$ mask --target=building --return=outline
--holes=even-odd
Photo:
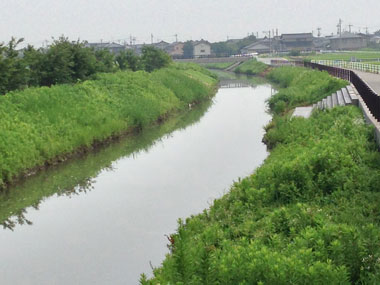
[[[114,43],[105,42],[103,43],[88,43],[84,46],[92,48],[95,50],[101,50],[103,49],[108,50],[112,53],[117,54],[121,51],[125,50],[126,48],[125,46],[120,44]]]
[[[197,41],[193,43],[193,54],[194,58],[207,57],[211,55],[211,44],[208,42],[204,40],[200,40],[202,41]]]
[[[373,36],[370,40],[371,43],[380,44],[380,36]]]
[[[282,34],[279,38],[277,45],[277,51],[282,52],[287,52],[295,50],[298,51],[310,51],[314,50],[314,38],[312,34],[313,33],[296,33],[292,34]]]
[[[337,35],[329,38],[330,40],[330,48],[333,50],[352,50],[364,48],[368,46],[368,38],[365,36],[360,35],[347,32],[345,32],[340,35]]]
[[[243,48],[242,47],[241,53],[244,54],[258,53],[261,54],[266,53],[270,53],[272,42],[267,38],[263,38],[265,39],[261,39],[256,42],[249,45]]]
[[[164,41],[161,41],[153,44],[154,47],[159,49],[162,50],[166,50],[166,49],[170,44]]]
[[[174,58],[180,58],[183,56],[184,52],[183,47],[184,47],[184,43],[179,42],[175,42],[170,44],[165,48],[165,50],[168,54]]]
[[[266,38],[260,39],[256,42],[250,45],[243,48],[242,51],[243,54],[257,53],[261,54],[263,53],[280,52],[289,52],[294,50],[301,51],[311,51],[315,49],[314,40],[312,33],[297,33],[295,34],[283,34],[280,36],[276,36],[272,38]]]
[[[329,38],[325,37],[315,37],[313,42],[315,50],[327,50],[330,46],[330,42]]]

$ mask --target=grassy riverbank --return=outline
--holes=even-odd
[[[201,66],[202,66],[209,69],[214,69],[223,70],[229,67],[235,63],[233,62],[219,62],[217,63],[209,63],[201,64]]]
[[[148,151],[152,147],[163,137],[169,135],[177,130],[184,129],[198,122],[207,111],[212,104],[212,100],[207,100],[195,106],[192,109],[170,117],[161,124],[148,127],[143,130],[138,134],[121,139],[113,142],[109,145],[87,153],[79,158],[70,160],[49,168],[33,176],[29,177],[23,181],[5,191],[0,192],[0,225],[13,231],[18,224],[33,223],[33,219],[28,221],[27,214],[31,207],[38,208],[43,201],[55,195],[60,196],[74,196],[83,192],[87,192],[92,190],[94,179],[105,169],[111,169],[114,162],[126,157]]]
[[[281,68],[271,72],[268,76],[284,87],[270,100],[274,118],[267,128],[266,140],[272,147],[271,153],[262,166],[250,176],[236,182],[227,195],[215,201],[213,205],[202,213],[179,222],[178,231],[171,236],[170,251],[162,266],[154,270],[155,278],[151,280],[141,279],[141,284],[351,284],[376,284],[380,282],[380,207],[378,201],[380,197],[380,157],[375,144],[372,130],[364,123],[361,112],[355,107],[340,107],[327,111],[316,111],[310,119],[288,117],[286,110],[308,101],[315,101],[326,93],[339,88],[344,82],[329,77],[324,73],[297,68]],[[283,108],[276,109],[277,102],[282,102]],[[310,77],[308,84],[303,81]]]
[[[261,62],[257,61],[257,59],[252,59],[250,60],[245,62],[238,66],[234,71],[234,72],[239,73],[250,75],[259,75],[265,72],[268,68],[269,67],[265,64]]]
[[[73,85],[58,85],[50,87],[31,88],[18,92],[12,92],[0,97],[0,188],[31,169],[55,163],[78,151],[82,151],[91,148],[107,139],[144,128],[164,119],[171,114],[188,108],[188,103],[196,103],[207,99],[213,94],[217,81],[207,70],[195,65],[176,65],[148,73],[143,71],[133,72],[120,72],[112,74],[99,74],[96,79]]]
[[[278,93],[271,97],[268,103],[270,108],[274,113],[278,114],[289,111],[297,106],[310,105],[317,102],[330,95],[337,90],[340,89],[348,84],[346,81],[337,79],[332,77],[325,72],[319,72],[309,69],[298,67],[282,67],[271,70],[267,77],[273,82],[279,85],[280,89]]]

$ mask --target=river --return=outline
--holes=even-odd
[[[227,192],[233,181],[248,175],[263,162],[267,155],[266,146],[261,142],[264,132],[263,127],[271,118],[266,112],[265,100],[274,92],[268,83],[246,78],[236,80],[232,74],[229,79],[221,81],[221,86],[212,102],[200,105],[187,113],[147,130],[132,138],[125,138],[84,156],[71,160],[33,176],[0,195],[0,220],[4,227],[0,229],[0,284],[137,284],[141,273],[152,274],[151,266],[159,266],[168,250],[166,246],[168,242],[165,236],[175,232],[178,218],[184,218],[201,212],[212,204],[213,200]]]

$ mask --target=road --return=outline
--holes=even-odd
[[[378,74],[364,72],[355,70],[355,73],[363,79],[376,93],[380,95],[380,75]]]

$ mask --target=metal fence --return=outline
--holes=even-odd
[[[323,65],[324,65],[336,67],[348,69],[352,69],[367,72],[373,73],[380,74],[380,65],[360,62],[351,62],[339,60],[314,60],[311,62]]]
[[[321,71],[326,71],[333,76],[346,80],[352,83],[355,87],[364,101],[370,111],[379,123],[380,121],[380,96],[369,87],[366,82],[363,81],[354,71],[342,68],[331,66],[324,65],[319,63],[310,62],[306,62],[303,64],[307,67],[320,70]]]

